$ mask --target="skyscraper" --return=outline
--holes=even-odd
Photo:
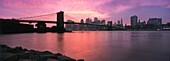
[[[80,24],[79,27],[80,30],[84,30],[84,27],[86,27],[82,24]],[[82,19],[81,18],[80,23],[84,23],[84,20]]]
[[[112,26],[112,21],[108,21],[108,23],[106,23],[110,26]]]
[[[84,20],[82,19],[81,18],[80,23],[84,23]]]
[[[150,24],[158,26],[162,24],[162,18],[149,18],[148,22],[146,23],[149,24]]]
[[[100,19],[99,21],[97,17],[94,17],[94,24],[98,24],[99,26],[100,23]]]
[[[92,22],[93,21],[89,18],[87,18],[86,21],[86,23],[91,24]]]
[[[121,17],[121,24],[123,27],[123,19]]]
[[[117,25],[121,25],[121,23],[119,19],[117,22]]]
[[[74,24],[66,24],[65,28],[68,30],[73,30],[73,28]],[[73,23],[75,22],[71,20],[67,20],[68,23]]]
[[[135,14],[133,17],[132,15],[130,19],[131,21],[131,25],[132,27],[136,27],[137,26],[137,22],[138,18]]]
[[[89,18],[87,18],[86,21],[86,23],[91,24],[92,24],[92,20]],[[92,26],[90,25],[86,25],[86,30],[91,30],[92,28]]]
[[[101,25],[105,25],[105,22],[107,21],[103,20],[101,21]]]
[[[98,23],[96,22],[98,22],[98,18],[96,17],[94,17],[94,22]]]

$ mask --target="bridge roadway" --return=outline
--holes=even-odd
[[[19,22],[23,22],[36,23],[40,22],[49,23],[57,24],[57,21],[49,21],[37,20],[18,20],[14,19],[12,20],[5,20],[7,21],[16,22],[14,21]],[[100,25],[94,24],[84,23],[72,22],[64,22],[64,24],[78,24],[87,25],[100,26],[109,26],[107,25]]]

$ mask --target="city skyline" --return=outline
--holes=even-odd
[[[40,14],[53,13],[57,11],[63,10],[66,14],[71,15],[77,19],[79,21],[77,21],[78,23],[81,19],[85,19],[89,17],[92,18],[96,17],[100,19],[101,20],[105,19],[104,20],[116,22],[118,20],[122,18],[123,19],[125,24],[130,24],[130,17],[134,15],[137,15],[141,21],[146,21],[150,18],[154,18],[154,17],[158,18],[162,18],[163,22],[164,23],[165,23],[169,22],[170,18],[168,13],[170,13],[170,2],[167,0],[141,0],[143,1],[137,0],[120,0],[122,1],[116,0],[104,0],[106,1],[100,0],[61,0],[57,0],[59,1],[53,0],[45,0],[41,1],[37,0],[15,0],[11,1],[7,0],[1,0],[0,3],[0,13],[1,11],[0,17],[3,18],[15,18],[31,16],[39,15]],[[66,18],[65,21],[67,20]],[[73,3],[70,3],[71,2]],[[66,4],[63,4],[64,3]]]
[[[0,61],[170,61],[170,4],[170,0],[0,0]]]

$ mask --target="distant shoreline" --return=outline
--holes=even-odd
[[[156,32],[163,31],[170,31],[170,30],[97,30],[100,31],[140,31],[138,32],[143,31],[158,31]],[[17,34],[30,33],[58,33],[56,32],[22,32],[24,33],[20,32],[18,33],[0,33],[1,34]],[[64,32],[67,33],[75,33],[73,32],[78,31],[80,30],[75,30],[75,31],[69,32]],[[94,30],[90,30],[88,31],[92,31]]]

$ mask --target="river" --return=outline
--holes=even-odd
[[[36,50],[41,51],[45,51],[47,50],[54,53],[61,53],[65,55],[69,56],[73,58],[80,59],[85,59],[85,61],[170,61],[170,32],[168,31],[74,31],[71,33],[65,33],[61,34],[55,33],[33,33],[13,34],[1,34],[0,37],[0,44],[4,44],[9,46],[12,47],[21,46],[24,48]]]

